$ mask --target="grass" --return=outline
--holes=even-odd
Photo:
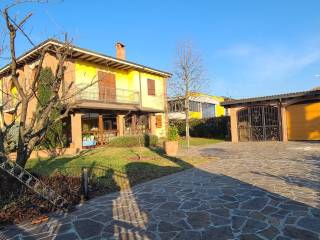
[[[200,156],[196,158],[188,157],[179,158],[169,157],[164,154],[161,148],[157,147],[151,148],[140,147],[120,148],[105,147],[101,148],[83,151],[80,155],[76,156],[52,158],[53,159],[33,159],[28,161],[27,166],[29,170],[37,175],[44,176],[52,176],[56,174],[60,174],[70,176],[80,176],[82,167],[87,167],[91,177],[97,180],[107,188],[112,190],[116,190],[130,187],[136,184],[193,167],[194,166],[209,161],[209,159]]]
[[[190,146],[199,146],[213,144],[221,142],[225,141],[224,140],[218,139],[200,138],[192,137],[190,139]],[[179,145],[183,147],[185,147],[187,146],[187,142],[184,136],[179,139]]]

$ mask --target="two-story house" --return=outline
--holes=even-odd
[[[132,62],[126,60],[125,46],[120,43],[116,43],[116,58],[75,46],[72,47],[72,52],[65,64],[64,80],[69,86],[71,82],[74,89],[83,89],[71,99],[73,107],[69,118],[65,120],[68,126],[65,130],[69,140],[69,152],[76,152],[87,146],[105,144],[113,137],[131,134],[138,134],[147,132],[165,138],[167,125],[166,104],[167,95],[166,90],[167,80],[172,74]],[[49,39],[29,51],[18,58],[19,76],[19,81],[24,82],[24,88],[29,86],[39,59],[39,53],[42,48],[52,45],[60,46],[64,44],[54,39]],[[0,99],[0,103],[5,96],[3,92],[9,91],[13,94],[15,90],[10,80],[10,67],[7,65],[0,70],[0,80],[2,92]],[[58,61],[52,54],[46,54],[43,67],[55,68]],[[14,105],[6,104],[4,113],[6,121],[10,121],[10,109]],[[29,107],[30,114],[36,109],[36,102]]]

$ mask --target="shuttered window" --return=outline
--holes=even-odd
[[[148,79],[147,86],[148,84],[148,95],[156,96],[155,95],[155,80],[149,79]]]
[[[157,128],[161,128],[162,126],[162,116],[160,115],[156,115],[156,126]]]

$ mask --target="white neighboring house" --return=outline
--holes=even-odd
[[[189,100],[189,104],[190,118],[197,119],[202,119],[214,117],[224,116],[228,115],[227,109],[226,109],[219,104],[224,101],[224,97],[206,95],[206,94],[197,93],[193,93]],[[168,115],[169,119],[185,119],[186,116],[183,110],[184,98],[176,97],[168,99],[168,110],[169,114]]]

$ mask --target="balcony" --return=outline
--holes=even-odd
[[[75,99],[78,101],[95,101],[103,103],[116,103],[125,104],[138,105],[140,102],[140,95],[138,91],[133,91],[133,90],[117,88],[99,87],[95,86],[89,87],[86,89],[80,85],[78,85],[77,88],[78,90],[83,89],[85,89],[76,94]]]

